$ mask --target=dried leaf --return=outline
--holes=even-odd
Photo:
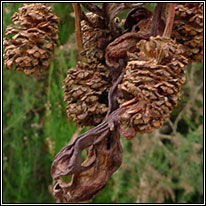
[[[105,139],[97,144],[88,148],[87,155],[87,159],[81,164],[89,169],[81,171],[74,174],[72,179],[70,183],[65,183],[60,179],[58,178],[53,188],[53,194],[58,197],[67,201],[65,202],[77,202],[84,201],[88,200],[92,198],[104,188],[109,177],[120,167],[122,160],[122,151],[119,137],[118,133],[114,132],[108,134],[107,137],[109,139]],[[89,167],[86,165],[90,165]]]

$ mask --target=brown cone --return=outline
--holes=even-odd
[[[129,139],[135,136],[136,132],[147,133],[153,132],[154,128],[160,128],[163,124],[165,120],[170,114],[174,105],[176,105],[181,95],[181,89],[185,81],[184,68],[188,61],[183,55],[184,50],[180,44],[177,44],[169,38],[157,36],[158,37],[150,37],[150,41],[142,40],[136,46],[141,50],[131,57],[127,64],[126,71],[122,83],[118,86],[122,96],[119,100],[120,106],[125,108],[124,112],[120,115],[121,133],[125,138]]]
[[[105,29],[105,23],[103,19],[99,16],[95,14],[91,13],[87,13],[86,15],[89,21],[88,23],[86,20],[81,21],[81,30],[82,34],[83,50],[82,55],[86,57],[88,63],[96,63],[103,62],[104,60],[104,50],[109,41],[109,37],[108,37],[110,33],[109,30]]]
[[[77,63],[76,67],[68,70],[68,73],[63,85],[64,93],[64,99],[67,103],[67,114],[69,118],[76,122],[77,125],[82,126],[93,126],[99,124],[104,118],[106,114],[107,110],[108,101],[107,97],[108,95],[108,91],[111,85],[111,80],[109,71],[105,65],[104,60],[104,48],[106,45],[106,35],[109,35],[109,31],[104,29],[105,25],[102,17],[92,13],[86,13],[87,20],[81,20],[81,28],[82,34],[83,50],[81,53],[82,57],[82,61]]]
[[[190,63],[197,61],[202,60],[203,56],[203,3],[178,3],[175,9],[176,9],[175,18],[173,29],[172,38],[176,39],[178,43],[180,43],[184,45],[186,49],[185,56],[189,59]]]
[[[106,113],[107,109],[107,97],[108,89],[110,86],[109,76],[109,72],[104,65],[100,63],[98,64],[90,64],[81,62],[77,62],[76,68],[72,68],[68,70],[68,73],[63,85],[64,93],[64,99],[67,103],[67,113],[69,118],[75,121],[78,125],[82,126],[95,125],[99,124],[103,119]]]
[[[11,19],[15,25],[11,25],[7,27],[5,34],[8,35],[14,35],[11,39],[7,38],[4,38],[3,43],[5,49],[4,52],[4,63],[7,69],[11,69],[13,65],[16,71],[22,71],[26,74],[30,74],[33,73],[37,74],[46,70],[50,64],[50,60],[52,56],[53,51],[56,46],[56,42],[58,38],[58,27],[57,25],[59,21],[58,17],[53,14],[51,8],[42,3],[35,3],[33,4],[26,4],[15,13],[11,18]]]

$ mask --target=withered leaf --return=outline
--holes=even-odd
[[[81,171],[74,174],[72,180],[68,183],[64,183],[59,177],[54,185],[53,191],[54,195],[62,199],[64,199],[68,202],[77,202],[89,200],[99,193],[106,185],[107,181],[112,174],[120,167],[122,160],[122,152],[119,135],[116,131],[109,133],[106,138],[98,143],[88,148],[87,155],[87,159],[81,164],[85,166],[90,165],[87,170]]]

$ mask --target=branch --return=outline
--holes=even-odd
[[[174,21],[175,13],[175,3],[170,3],[169,6],[167,18],[166,22],[166,26],[164,32],[163,31],[163,36],[170,37],[171,35]]]
[[[146,3],[103,3],[102,7],[103,13],[106,15],[103,17],[108,18],[108,23],[112,23],[110,22],[119,14],[123,11],[127,9],[131,9],[143,6]]]
[[[81,3],[82,5],[83,6],[89,11],[94,13],[100,16],[103,16],[102,9],[96,5],[92,3]]]
[[[152,31],[151,36],[156,36],[161,33],[160,28],[162,25],[161,26],[162,20],[162,16],[164,13],[166,5],[166,3],[157,3],[157,5],[154,12],[152,23]]]
[[[79,53],[81,52],[83,48],[82,46],[82,42],[81,27],[81,23],[80,25],[81,19],[81,10],[79,4],[80,3],[72,3],[75,15],[75,31],[77,43],[77,45]]]

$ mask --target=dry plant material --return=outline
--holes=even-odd
[[[123,19],[123,25],[126,30],[126,31],[140,34],[144,35],[146,34],[150,36],[156,36],[157,34],[162,35],[163,32],[165,27],[165,17],[164,13],[165,11],[166,3],[158,3],[156,7],[154,12],[151,12],[151,11],[147,9],[142,7],[138,7],[130,11],[127,15],[125,19]]]
[[[105,29],[104,20],[99,16],[95,14],[89,13],[85,15],[88,18],[89,22],[85,20],[81,20],[81,26],[83,45],[83,50],[81,53],[83,60],[78,62],[75,68],[68,69],[68,73],[63,85],[64,93],[64,99],[67,103],[67,113],[68,117],[77,123],[77,125],[84,126],[90,126],[99,124],[104,118],[106,114],[108,107],[107,108],[108,102],[107,97],[109,89],[111,85],[111,80],[109,71],[106,67],[104,63],[104,49],[103,49],[106,45],[106,37],[110,35],[109,31]]]
[[[128,53],[128,60],[124,77],[121,84],[118,85],[119,93],[119,100],[120,108],[126,108],[120,116],[120,134],[127,139],[133,138],[137,132],[146,133],[153,132],[154,129],[160,128],[163,124],[166,118],[168,118],[174,105],[176,105],[181,95],[181,89],[186,79],[184,76],[185,71],[184,68],[188,63],[187,59],[184,55],[184,49],[182,45],[177,43],[169,37],[171,33],[171,29],[173,25],[174,13],[174,5],[170,4],[169,9],[170,13],[168,14],[167,23],[163,36],[150,37],[150,40],[142,40],[137,43],[136,46],[139,52]],[[158,26],[152,27],[158,30]],[[154,19],[156,18],[157,14],[155,14]]]
[[[180,43],[184,45],[186,50],[185,55],[188,59],[192,62],[198,61],[203,59],[203,3],[178,3],[175,8],[175,19],[173,28],[172,37],[176,39],[178,43]]]
[[[85,14],[88,20],[82,20],[81,23],[82,40],[83,46],[83,50],[81,53],[82,56],[85,57],[87,62],[90,63],[104,63],[104,51],[109,42],[112,40],[111,31],[107,29],[106,25],[105,24],[105,20],[101,17],[97,15],[90,12],[90,13]]]
[[[77,45],[79,53],[82,51],[82,38],[80,26],[81,27],[80,23],[81,21],[81,15],[80,13],[81,11],[79,3],[72,3],[75,15],[75,30]]]
[[[125,107],[128,109],[120,116],[121,134],[126,138],[131,138],[135,136],[137,132],[147,133],[151,132],[155,129],[161,127],[166,119],[172,111],[172,107],[176,105],[181,95],[180,91],[186,79],[184,75],[184,68],[187,63],[187,59],[183,56],[184,50],[180,44],[176,44],[175,41],[169,38],[157,36],[158,37],[150,37],[150,41],[142,40],[136,45],[140,50],[140,52],[132,54],[130,59],[127,64],[126,71],[122,82],[118,87],[121,94],[119,99],[120,107]]]
[[[25,74],[29,74],[33,73],[37,74],[46,71],[50,64],[50,60],[52,57],[52,52],[56,46],[56,42],[58,38],[58,26],[59,20],[57,16],[52,12],[52,8],[47,6],[43,3],[34,3],[32,4],[26,4],[15,13],[11,18],[11,19],[15,25],[7,26],[5,34],[8,35],[13,35],[11,39],[9,38],[4,38],[3,43],[5,49],[3,59],[4,57],[4,63],[7,69],[15,68],[15,70],[24,72]]]
[[[112,33],[113,37],[115,37],[115,38],[121,35],[121,30],[119,18],[117,16],[123,11],[127,9],[131,9],[140,7],[145,3],[103,3],[102,8],[103,17],[105,18],[106,24],[107,24],[109,29]]]
[[[130,52],[138,51],[138,48],[136,47],[136,43],[142,39],[148,39],[148,36],[141,35],[137,33],[132,32],[128,32],[115,39],[112,43],[110,43],[106,49],[105,60],[106,58],[106,63],[113,72],[114,69],[114,72],[118,72],[120,65],[119,59],[122,59],[127,60],[127,53]]]
[[[164,14],[166,6],[166,3],[157,3],[157,4],[154,11],[152,21],[152,27],[151,36],[163,35],[162,34],[166,26],[167,28],[168,24],[165,24],[165,19],[164,21],[165,14]],[[167,17],[167,21],[169,19],[171,19]],[[169,5],[171,5],[170,3]]]
[[[129,9],[138,8],[142,6],[147,3],[102,3],[102,5],[100,6],[98,6],[93,3],[81,3],[83,6],[91,12],[95,14],[96,14],[104,19],[106,27],[110,30],[113,38],[116,38],[122,34],[120,22],[119,18],[117,16],[122,12],[125,10]]]
[[[119,59],[124,59],[126,63],[128,59],[128,53],[132,53],[138,51],[139,49],[136,45],[139,41],[143,39],[148,40],[151,35],[153,35],[154,31],[153,31],[155,28],[155,33],[162,35],[164,28],[165,23],[163,18],[161,18],[163,8],[162,4],[158,4],[157,7],[157,11],[154,15],[152,12],[145,8],[137,7],[139,8],[134,9],[129,13],[124,21],[124,26],[128,31],[117,38],[107,46],[105,54],[105,60],[107,65],[113,73],[116,73],[120,66],[119,61]],[[158,21],[154,23],[154,19],[158,19],[156,18],[159,17]]]
[[[147,33],[150,30],[152,25],[151,24],[153,13],[149,10],[145,8],[141,7],[133,9],[132,9],[127,15],[125,19],[123,21],[123,25],[125,29],[129,32],[131,31],[138,32],[141,28],[141,30],[144,29]],[[140,27],[139,25],[140,23]]]
[[[116,122],[119,111],[114,111],[109,117],[96,127],[91,129],[85,133],[79,136],[68,145],[63,148],[56,156],[51,169],[51,174],[53,179],[56,183],[54,184],[53,193],[56,197],[63,199],[69,202],[75,202],[87,200],[93,198],[98,192],[104,188],[109,177],[120,167],[122,159],[122,151]],[[62,178],[63,176],[67,176],[72,174],[72,179],[69,183],[65,183]],[[87,159],[82,163],[82,151],[87,149]]]
[[[100,7],[91,3],[82,4],[92,13],[87,14],[81,24],[83,47],[82,56],[84,57],[82,61],[77,63],[76,67],[68,70],[68,74],[64,82],[64,96],[67,103],[67,113],[78,125],[98,125],[78,137],[60,151],[56,156],[51,169],[51,174],[54,181],[53,194],[59,198],[69,202],[76,202],[88,200],[92,198],[100,191],[104,188],[109,177],[120,167],[122,159],[122,152],[119,137],[120,134],[127,139],[131,139],[138,133],[151,133],[156,129],[161,127],[170,114],[173,107],[177,104],[181,94],[181,89],[185,82],[185,67],[188,63],[188,59],[185,56],[185,47],[174,40],[170,38],[173,26],[174,15],[175,11],[174,4],[169,4],[167,20],[165,26],[165,20],[164,13],[166,5],[158,3],[155,9],[155,13],[139,7],[129,13],[124,24],[126,30],[123,34],[114,17],[122,11],[122,7],[126,8],[126,4],[105,3]],[[87,157],[85,161],[82,161],[82,154],[83,150],[87,150]],[[67,183],[63,180],[63,176],[69,177],[70,174],[73,178]],[[129,8],[135,8],[131,4]],[[113,28],[117,28],[115,32]]]
[[[119,136],[118,132],[114,131],[110,132],[104,140],[100,142],[95,145],[90,146],[87,150],[87,159],[81,165],[85,167],[91,165],[88,169],[82,172],[78,173],[78,172],[73,175],[71,182],[67,184],[63,182],[61,178],[56,179],[53,191],[55,196],[61,199],[63,199],[67,202],[74,202],[85,201],[91,199],[99,193],[106,185],[108,179],[120,166],[122,162],[122,150]],[[109,138],[109,143],[107,142]]]
[[[107,99],[108,89],[110,86],[109,80],[110,76],[109,72],[105,66],[100,63],[96,63],[90,64],[88,63],[78,62],[75,68],[69,68],[66,79],[65,78],[63,87],[64,91],[64,99],[67,103],[67,113],[68,117],[77,123],[77,125],[83,126],[88,125],[86,126],[96,125],[100,123],[106,115],[108,102]]]
[[[132,10],[127,16],[123,23],[128,32],[126,32],[117,38],[108,45],[105,51],[105,61],[110,71],[112,78],[113,82],[119,77],[121,72],[124,66],[125,67],[126,66],[128,58],[127,54],[130,53],[140,50],[136,47],[136,43],[140,41],[142,39],[148,39],[151,32],[152,24],[152,12],[144,8],[139,7],[137,8]]]
[[[169,4],[166,24],[164,14],[167,3],[157,3],[154,13],[142,7],[143,3],[103,3],[101,7],[91,3],[83,3],[81,4],[91,12],[86,14],[81,10],[79,4],[73,3],[76,17],[76,31],[79,51],[82,57],[81,61],[77,62],[76,67],[69,69],[63,86],[64,92],[64,99],[67,103],[67,116],[81,126],[97,126],[75,138],[57,154],[51,168],[51,174],[54,181],[53,194],[57,197],[67,202],[76,202],[89,200],[102,190],[111,176],[120,166],[122,162],[122,150],[120,142],[120,135],[127,139],[131,139],[138,133],[150,133],[161,127],[180,98],[182,86],[185,82],[185,67],[188,63],[187,56],[191,62],[201,60],[203,51],[203,3],[189,3]],[[7,69],[14,68],[27,74],[33,73],[37,74],[47,70],[58,38],[58,28],[59,18],[52,13],[51,7],[47,7],[45,3],[36,3],[25,5],[16,13],[11,18],[16,26],[7,26],[6,35],[13,35],[11,39],[4,38],[3,43],[5,48],[4,55],[4,62]],[[124,34],[118,16],[124,9],[133,9],[127,16],[123,24],[125,29]],[[169,187],[165,196],[171,196],[174,200],[174,195]],[[87,150],[86,160],[82,160],[83,150]],[[156,190],[166,192],[160,183]],[[52,152],[52,143],[48,141],[48,145]],[[65,182],[65,178],[70,181]],[[152,185],[156,184],[156,180]],[[172,39],[170,38],[172,32]]]

